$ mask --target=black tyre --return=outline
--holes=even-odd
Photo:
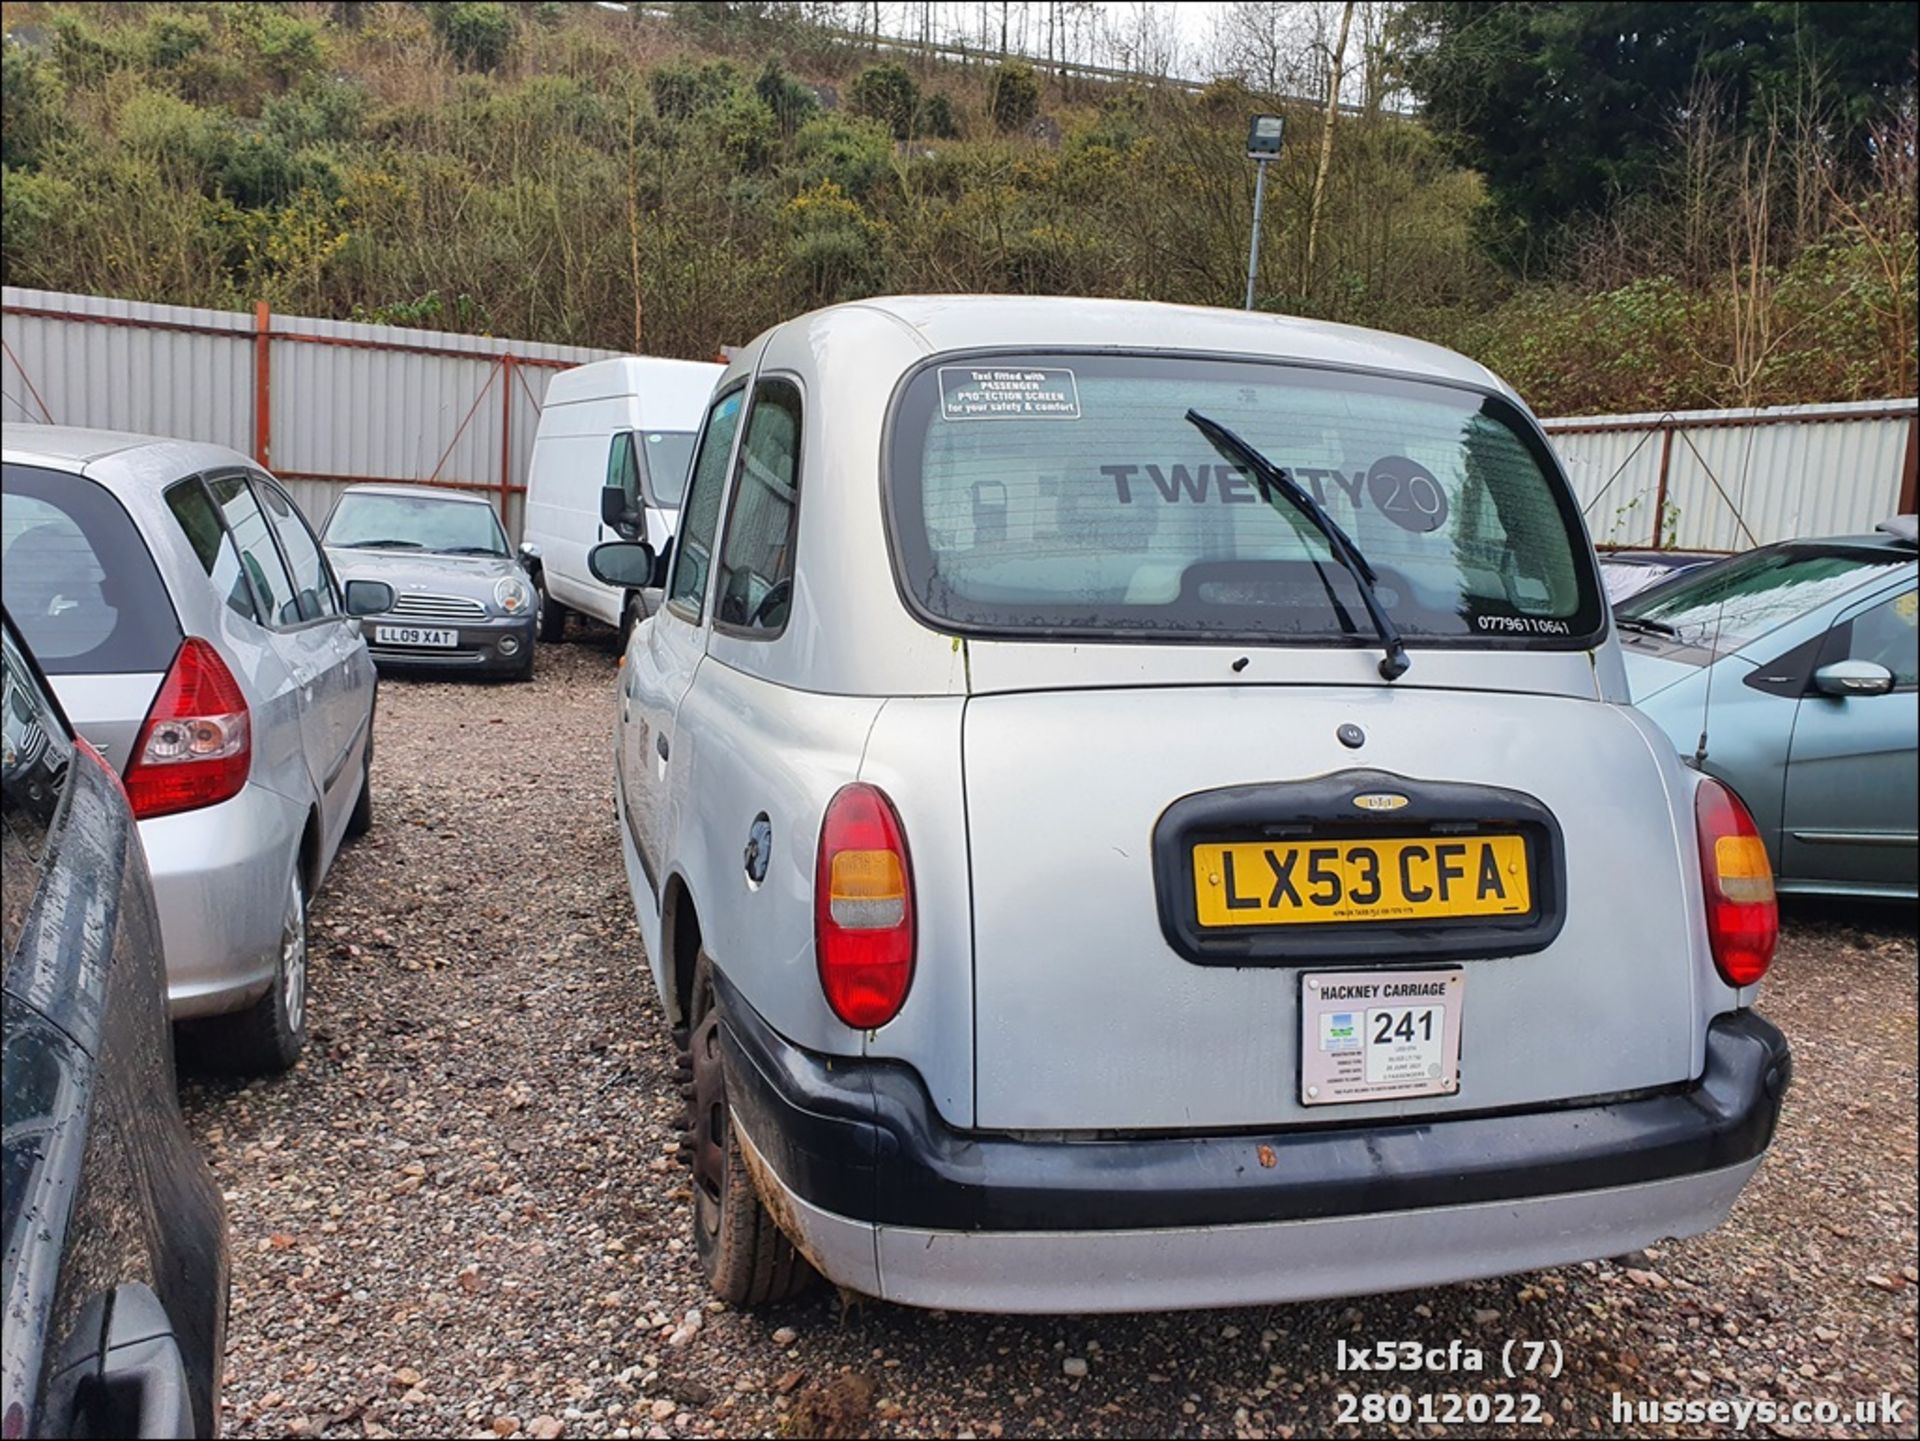
[[[290,1069],[305,1047],[307,1014],[306,999],[308,937],[307,896],[300,865],[296,863],[290,883],[275,976],[267,992],[245,1011],[194,1026],[196,1047],[205,1063],[219,1069],[242,1074],[272,1074]]]
[[[542,581],[535,581],[538,594],[539,612],[538,638],[541,642],[559,643],[565,640],[567,609],[549,597]]]
[[[536,667],[537,644],[530,641],[526,647],[519,665],[512,675],[512,679],[517,682],[531,682],[534,678]]]
[[[730,1121],[726,1097],[726,1081],[709,957],[703,951],[697,959],[687,1043],[690,1059],[692,1116],[683,1147],[691,1152],[693,1215],[696,1251],[713,1292],[731,1305],[749,1307],[785,1300],[806,1288],[817,1274],[780,1229],[759,1198]]]
[[[368,738],[364,753],[362,785],[345,830],[346,837],[356,839],[368,834],[374,822],[374,805],[372,791],[373,744],[370,717]]]

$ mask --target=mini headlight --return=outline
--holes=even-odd
[[[495,601],[500,610],[509,615],[519,614],[531,604],[531,596],[528,586],[522,581],[513,577],[504,577],[496,583],[494,590]]]

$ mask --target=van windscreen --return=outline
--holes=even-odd
[[[676,431],[642,431],[635,434],[643,458],[648,492],[653,503],[664,508],[677,510],[682,503],[695,440],[695,433]]]
[[[1566,647],[1590,644],[1605,628],[1603,595],[1571,495],[1538,433],[1508,401],[1457,386],[1238,359],[1101,353],[991,357],[932,363],[912,376],[896,400],[887,478],[890,528],[904,595],[930,623],[964,631],[1098,638],[1374,644],[1358,588],[1306,517],[1213,447],[1186,416],[1192,408],[1238,433],[1317,498],[1377,571],[1381,601],[1409,641]]]

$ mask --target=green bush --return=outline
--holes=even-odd
[[[500,3],[481,3],[477,0],[462,0],[458,3],[435,6],[431,18],[434,27],[462,70],[494,72],[505,62],[514,40],[513,20],[508,6]]]
[[[124,33],[117,31],[102,33],[76,13],[63,12],[53,17],[54,42],[53,59],[60,78],[71,86],[86,86],[98,83],[114,71],[137,62],[137,57],[129,54]]]
[[[62,87],[53,69],[24,47],[0,41],[0,139],[0,163],[15,168],[35,166],[49,145],[59,136],[63,128]]]
[[[221,137],[218,150],[211,158],[210,177],[214,189],[240,207],[249,210],[287,204],[304,191],[331,197],[339,192],[339,178],[332,165],[321,153],[310,150],[295,151],[278,138],[269,135],[249,133]]]
[[[20,273],[20,261],[31,258],[59,254],[58,232],[66,219],[74,214],[76,197],[73,185],[64,178],[17,169],[0,163],[0,245],[9,261],[7,282],[28,284],[52,278],[43,274]]]
[[[145,31],[144,46],[147,63],[157,68],[172,69],[190,57],[211,48],[213,41],[213,29],[207,18],[200,15],[163,12],[150,19]]]
[[[793,141],[793,175],[801,189],[813,190],[827,183],[864,204],[877,194],[892,173],[893,149],[889,133],[879,122],[836,114],[822,114],[805,123]]]
[[[918,108],[913,129],[915,135],[928,138],[957,139],[960,133],[957,117],[949,97],[945,93],[935,92],[924,97]]]
[[[776,57],[767,61],[755,83],[755,94],[774,114],[783,137],[790,137],[818,109],[818,103],[811,89],[788,74]]]
[[[224,14],[229,31],[244,38],[261,70],[285,86],[319,71],[326,63],[327,53],[325,40],[320,25],[299,19],[275,6],[261,5],[229,6]]]
[[[702,119],[720,153],[736,172],[757,172],[768,163],[777,141],[778,127],[773,111],[756,96],[748,92],[736,91],[703,113]]]
[[[669,62],[655,69],[649,77],[649,87],[656,115],[663,120],[687,120],[702,110],[714,106],[737,89],[740,81],[739,71],[727,60],[717,60],[698,65],[682,60]]]
[[[366,97],[357,85],[342,80],[322,79],[309,81],[294,92],[269,98],[262,109],[262,123],[267,132],[295,150],[351,140],[358,135],[366,110]]]
[[[784,260],[794,304],[807,308],[870,295],[887,288],[883,231],[832,181],[827,181],[796,196],[785,208],[789,232]]]
[[[1003,134],[1022,131],[1037,117],[1039,105],[1039,86],[1031,66],[1018,61],[1009,61],[997,66],[990,82],[989,110],[996,128]]]
[[[126,149],[153,162],[178,164],[184,161],[196,177],[210,176],[223,165],[231,147],[232,126],[216,112],[197,107],[164,90],[142,89],[130,95],[117,112],[115,131]]]
[[[869,67],[855,79],[849,93],[850,105],[855,114],[879,121],[886,126],[895,139],[904,140],[911,137],[919,101],[918,84],[905,66],[896,62],[886,62]]]

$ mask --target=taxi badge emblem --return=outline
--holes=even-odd
[[[1364,811],[1377,812],[1395,811],[1409,805],[1409,798],[1399,793],[1366,793],[1355,796],[1352,803],[1355,807]]]

